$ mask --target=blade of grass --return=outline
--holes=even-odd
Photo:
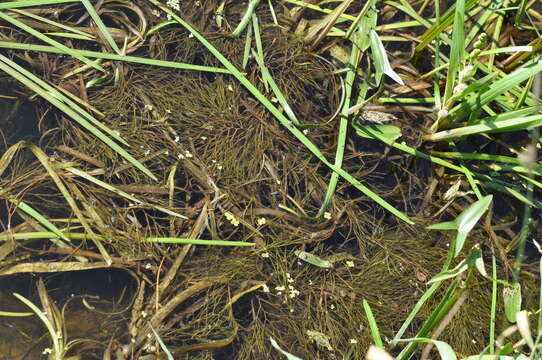
[[[388,211],[402,220],[410,224],[414,224],[410,219],[368,188],[361,184],[361,182],[342,169],[329,162],[316,146],[296,127],[258,90],[244,75],[210,43],[204,37],[181,18],[167,8],[156,0],[147,0],[171,16],[176,20],[184,27],[197,39],[230,71],[232,75],[268,109],[286,129],[292,133],[296,138],[324,164],[331,169],[336,172],[359,190]]]
[[[69,242],[69,239],[63,232],[40,213],[26,203],[11,196],[7,196],[3,194],[4,190],[0,186],[0,196],[3,196],[9,201],[18,207],[19,209],[27,214],[37,221],[46,228],[52,232],[55,236]]]
[[[240,35],[244,30],[248,24],[254,13],[257,6],[260,2],[262,0],[250,0],[247,9],[240,22],[236,28],[232,33],[231,36],[234,37],[239,37]]]
[[[263,47],[261,39],[258,18],[256,14],[252,14],[252,25],[254,32],[254,36],[257,52],[256,50],[256,55],[258,59],[258,62],[263,64],[265,63],[264,58]],[[262,77],[266,92],[269,91],[269,85],[263,73],[264,69],[259,69],[262,73]]]
[[[140,205],[148,206],[157,210],[165,213],[172,216],[184,219],[188,219],[187,217],[170,210],[163,208],[163,207],[144,202],[133,196],[119,189],[92,176],[81,170],[69,166],[66,170],[77,176],[79,176],[93,183],[126,199]]]
[[[184,70],[190,70],[206,72],[223,73],[230,73],[229,71],[223,68],[212,67],[175,62],[151,59],[139,57],[106,53],[86,50],[77,50],[83,55],[88,57],[119,61],[123,61],[148,65],[172,68]],[[11,42],[5,41],[0,41],[0,48],[5,48],[54,53],[65,54],[65,52],[55,47]]]
[[[533,76],[542,70],[542,60],[539,60],[525,67],[519,69],[507,75],[493,83],[488,90],[456,106],[450,111],[450,115],[455,117],[456,121],[461,120],[469,114],[477,111],[483,106],[494,100],[499,96],[510,90],[514,87]]]
[[[375,319],[369,304],[368,303],[364,298],[363,300],[363,305],[365,313],[366,314],[371,331],[371,336],[372,334],[373,341],[376,346],[381,349],[385,349],[384,348],[378,327],[378,326]]]
[[[337,145],[334,165],[341,168],[344,156],[344,149],[345,149],[349,115],[347,113],[351,103],[352,91],[354,85],[360,50],[360,46],[352,41],[350,61],[348,67],[348,71],[344,85],[344,98],[339,123],[339,131],[337,141]],[[335,192],[339,176],[336,172],[332,172],[331,176],[325,196],[317,216],[319,217],[323,215],[327,209],[332,198]],[[359,27],[357,29],[357,36],[358,42],[363,35],[360,31],[366,30]],[[367,38],[368,33],[364,34]]]
[[[89,15],[95,23],[101,33],[107,42],[111,47],[117,54],[121,54],[120,50],[113,38],[102,21],[100,17],[97,13],[94,7],[89,0],[81,0]]]
[[[81,0],[28,0],[26,1],[15,1],[0,3],[0,10],[20,8],[37,6],[52,5],[62,4],[67,3],[78,2]]]
[[[85,110],[81,108],[68,97],[43,80],[14,62],[1,55],[0,56],[0,63],[4,63],[9,66],[9,68],[3,67],[3,70],[7,72],[10,70],[16,74],[12,76],[29,87],[41,96],[52,102],[49,98],[53,98],[58,105],[55,105],[61,110],[69,109],[70,111],[75,112],[77,117],[79,118],[84,117],[83,122],[92,128],[94,128],[89,122],[123,144],[129,146],[127,142],[119,135],[100,122]],[[79,122],[78,118],[74,120]]]
[[[210,240],[195,239],[183,238],[161,237],[149,237],[141,239],[142,241],[163,243],[184,244],[198,245],[217,246],[255,246],[255,243],[244,242],[238,241]]]
[[[542,115],[534,115],[517,119],[505,120],[490,122],[486,122],[475,125],[468,126],[441,131],[433,134],[427,134],[423,136],[423,140],[436,142],[460,137],[469,135],[502,132],[508,132],[524,130],[542,125]]]
[[[93,241],[106,263],[113,264],[110,256],[103,245],[100,241],[99,237],[95,234],[90,225],[86,220],[86,219],[81,212],[75,201],[63,183],[59,176],[53,168],[48,156],[39,148],[32,144],[28,144],[27,146],[40,162],[47,172],[76,216],[79,220],[85,231]]]
[[[57,95],[57,96],[52,96],[52,90],[44,89],[23,75],[18,71],[23,70],[25,75],[31,74],[0,54],[0,68],[47,100],[92,133],[119,154],[128,160],[132,164],[152,179],[157,181],[157,178],[147,168],[99,130],[94,127],[85,119],[69,107],[64,104],[57,98],[58,94],[69,102],[71,101],[55,90]],[[80,112],[87,112],[77,106]],[[51,86],[50,89],[54,90]]]
[[[71,49],[60,43],[43,34],[22,22],[0,11],[0,18],[8,22],[22,30],[47,43],[50,45],[60,49],[71,56],[76,58],[84,63],[89,65],[101,72],[106,72],[104,68],[82,55],[76,50]]]
[[[260,58],[257,53],[253,50],[252,52],[255,60],[260,68],[264,81],[269,84],[276,98],[279,103],[283,108],[286,114],[292,122],[292,123],[299,126],[299,122],[295,114],[278,86],[272,77],[267,68]]]
[[[46,327],[53,342],[53,351],[52,355],[55,355],[51,358],[55,360],[63,358],[63,354],[61,350],[62,346],[59,341],[61,338],[61,334],[56,332],[53,325],[44,312],[42,311],[35,305],[30,301],[21,295],[17,293],[13,293],[14,296],[26,305],[39,317],[42,322]]]
[[[489,352],[492,356],[495,352],[495,326],[497,298],[498,285],[496,280],[497,278],[497,272],[496,259],[494,255],[492,257],[492,296],[490,317],[489,338]]]
[[[65,30],[72,33],[87,37],[93,40],[95,37],[91,34],[86,33],[76,28],[68,26],[58,22],[52,20],[48,18],[43,17],[28,11],[22,10],[12,9],[13,12],[18,13],[25,16],[42,22],[51,25]]]
[[[245,69],[248,63],[251,50],[252,36],[252,27],[249,27],[246,34],[245,44],[243,58],[242,64],[242,68]]]
[[[46,32],[48,33],[44,33],[44,35],[51,36],[53,36],[65,38],[90,41],[94,40],[94,38],[86,35],[82,35],[70,33],[52,32]],[[101,65],[97,62],[94,62],[98,65]],[[88,65],[88,66],[93,67],[92,65]]]
[[[450,59],[449,63],[445,89],[443,100],[443,104],[447,104],[448,100],[452,97],[456,79],[465,58],[465,43],[464,45],[465,37],[464,29],[465,13],[465,0],[459,0],[455,2],[455,11],[452,35],[452,43],[450,53]]]

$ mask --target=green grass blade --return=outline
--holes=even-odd
[[[349,117],[347,112],[350,107],[353,87],[355,82],[356,72],[360,50],[360,46],[356,43],[352,42],[350,61],[344,87],[345,87],[343,104],[339,122],[339,130],[337,142],[337,146],[334,165],[340,168],[342,165],[347,134]],[[317,216],[322,216],[327,209],[335,191],[339,176],[337,172],[333,172],[331,176],[325,196]],[[357,36],[360,40],[362,36],[361,32],[362,28],[360,26],[357,30]]]
[[[67,108],[72,110],[84,117],[87,120],[82,120],[89,122],[103,131],[116,140],[127,146],[129,144],[119,135],[100,122],[85,110],[83,109],[73,101],[55,88],[32,73],[10,60],[0,55],[0,62],[2,61],[8,65],[12,69],[17,72],[19,76],[13,76],[22,82],[24,78],[28,83],[33,85],[32,90],[37,91],[33,88],[41,89],[43,94],[53,98],[57,100],[61,107],[59,109],[63,111]],[[31,87],[26,82],[26,86]],[[44,96],[41,93],[40,96]]]
[[[371,333],[374,343],[378,348],[383,349],[384,349],[378,326],[375,319],[369,304],[368,303],[364,298],[363,301],[363,305],[365,313],[366,314],[371,331]]]
[[[255,13],[252,16],[252,25],[254,32],[254,37],[256,45],[256,57],[258,58],[258,62],[263,64],[265,63],[264,58],[263,47],[260,34],[260,30],[258,18]],[[259,69],[262,73],[262,77],[266,92],[269,91],[269,86],[263,73],[264,69]]]
[[[97,13],[94,7],[89,0],[81,0],[88,13],[106,40],[111,47],[117,54],[121,54],[121,52],[113,38],[102,21],[100,17]]]
[[[41,232],[26,232],[11,234],[5,233],[0,233],[0,241],[7,241],[12,238],[15,240],[38,239],[52,239],[58,237],[56,233],[52,232],[47,232],[43,231]],[[81,233],[70,233],[69,232],[65,233],[68,238],[82,240],[90,238],[87,234]],[[97,235],[101,240],[105,240],[105,237]]]
[[[455,2],[455,9],[454,22],[452,34],[452,44],[450,52],[450,59],[449,63],[443,102],[446,105],[448,101],[452,96],[457,76],[463,64],[465,57],[465,35],[464,31],[465,11],[465,0],[459,0]]]
[[[497,278],[497,270],[496,259],[494,255],[492,257],[492,296],[490,317],[489,336],[489,351],[491,355],[495,353],[495,326],[497,299],[498,284],[496,280]]]
[[[363,193],[376,202],[388,211],[402,220],[410,224],[414,223],[405,215],[368,188],[361,184],[361,182],[342,169],[329,162],[316,146],[296,127],[258,90],[244,75],[211,44],[198,32],[182,19],[162,4],[156,0],[147,0],[162,10],[170,15],[184,27],[210,51],[223,65],[227,69],[235,76],[237,80],[277,118],[285,128],[289,131],[319,159],[325,165],[337,173]]]
[[[53,233],[56,237],[60,238],[66,241],[69,241],[69,239],[65,234],[46,218],[40,213],[26,203],[11,196],[7,196],[3,195],[4,189],[0,188],[0,196],[4,196],[9,201],[18,207],[19,209],[27,214]]]
[[[184,238],[162,237],[149,237],[141,239],[142,241],[163,243],[184,244],[198,245],[217,246],[254,246],[255,244],[253,243],[237,241],[211,240],[207,240]]]
[[[212,67],[175,62],[151,59],[139,57],[113,54],[86,50],[77,50],[83,55],[88,57],[119,61],[123,61],[141,64],[185,70],[220,73],[229,73],[229,71],[223,68]],[[0,48],[5,48],[54,53],[65,54],[65,52],[52,46],[47,46],[28,44],[24,44],[5,41],[0,41]]]
[[[73,27],[71,27],[44,17],[38,15],[28,11],[22,10],[12,10],[12,11],[33,19],[37,20],[42,22],[65,30],[72,33],[81,35],[90,39],[91,40],[96,38],[91,34],[86,33]]]
[[[97,237],[76,203],[74,199],[53,167],[48,157],[41,149],[34,145],[28,144],[27,146],[40,162],[45,169],[68,204],[70,208],[78,219],[88,235],[93,241],[100,253],[108,264],[113,263],[110,256],[101,242],[99,237]]]
[[[62,44],[39,32],[31,27],[20,21],[8,15],[3,12],[0,12],[0,18],[25,31],[50,45],[60,49],[71,56],[85,63],[102,72],[106,72],[104,68],[82,55],[76,50],[71,49]]]
[[[87,35],[82,35],[70,33],[53,32],[50,32],[43,34],[49,36],[53,36],[65,38],[81,40],[86,40],[90,41],[95,40],[94,38]],[[99,65],[101,65],[97,62],[94,62]],[[91,67],[93,66],[88,65]]]
[[[174,360],[174,358],[173,356],[165,344],[162,340],[159,335],[149,323],[149,325],[160,346],[162,350],[163,350],[167,357],[167,360]]]
[[[250,0],[246,11],[240,22],[236,28],[232,33],[231,36],[234,37],[238,37],[244,30],[248,24],[254,13],[257,6],[260,2],[262,0]]]
[[[450,111],[450,115],[455,117],[456,121],[464,118],[469,114],[478,111],[483,106],[494,100],[498,97],[536,74],[542,70],[542,59],[511,73],[498,80],[491,85],[488,90],[458,105]]]
[[[278,86],[272,77],[262,60],[255,51],[252,51],[254,58],[258,64],[260,68],[264,82],[269,84],[273,92],[279,103],[283,108],[286,114],[289,118],[295,125],[299,125],[299,122],[294,112],[289,104]]]
[[[242,68],[245,69],[248,63],[251,50],[252,36],[252,27],[249,27],[247,31],[245,42],[244,52],[243,55]]]
[[[154,205],[144,202],[133,196],[119,189],[92,176],[81,170],[69,166],[66,170],[91,182],[128,200],[137,204],[141,205],[148,206],[157,210],[176,217],[184,219],[188,219],[187,217],[170,210],[164,208],[160,206]]]
[[[531,116],[515,119],[497,121],[493,122],[486,122],[475,125],[446,130],[432,134],[428,134],[424,136],[424,140],[436,142],[460,137],[469,135],[518,131],[540,126],[542,125],[542,115],[534,115]]]
[[[54,96],[47,90],[42,88],[20,73],[16,70],[22,69],[8,59],[1,55],[0,56],[0,68],[47,100],[92,133],[119,154],[152,179],[157,180],[156,176],[150,172],[147,168],[112,140],[110,139],[98,129],[93,126],[85,119],[69,107],[68,107]],[[5,65],[9,65],[16,67],[16,69]]]
[[[61,353],[61,349],[62,347],[59,341],[61,337],[61,333],[57,332],[54,327],[54,326],[49,320],[45,313],[30,301],[21,295],[17,293],[13,293],[14,296],[30,308],[40,319],[46,327],[53,342],[53,353],[55,357],[62,358],[64,354]]]
[[[37,6],[52,5],[62,4],[67,3],[78,2],[81,0],[28,0],[24,1],[16,1],[6,2],[0,3],[0,10],[9,9],[21,8]]]

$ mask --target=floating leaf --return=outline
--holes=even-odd
[[[294,252],[300,259],[308,263],[316,266],[322,268],[332,268],[333,266],[332,262],[323,259],[317,256],[307,252],[298,250]]]
[[[397,73],[392,69],[387,56],[386,51],[379,37],[375,30],[371,30],[370,34],[371,46],[372,53],[377,73],[376,76],[376,81],[380,82],[382,74],[385,74],[401,85],[405,85],[403,81]]]
[[[306,333],[310,340],[316,344],[318,346],[326,349],[331,352],[333,351],[333,348],[330,343],[329,336],[317,331],[309,330],[307,330]]]

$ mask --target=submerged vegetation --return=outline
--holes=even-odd
[[[254,359],[505,359],[542,357],[542,332],[539,228],[542,163],[538,154],[542,117],[541,90],[542,8],[536,0],[379,1],[221,0],[178,1],[138,0],[21,0],[0,2],[0,199],[0,287],[0,317],[10,319],[0,331],[13,337],[13,327],[23,339],[19,348],[0,343],[0,353],[19,359]],[[96,329],[76,327],[77,319],[88,317]]]

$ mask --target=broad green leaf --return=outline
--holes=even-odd
[[[282,354],[285,355],[288,360],[302,360],[302,359],[282,349],[272,337],[269,337],[271,344],[274,348]]]
[[[478,268],[479,264],[478,263],[478,259],[482,258],[480,249],[476,249],[471,252],[467,258],[462,261],[454,268],[438,274],[428,281],[428,284],[440,281],[455,277],[462,273],[472,266],[476,266]],[[485,273],[485,269],[482,268],[482,271]],[[482,275],[488,275],[484,274]]]
[[[471,205],[459,215],[456,219],[458,233],[462,233],[466,236],[474,227],[478,221],[488,208],[492,200],[493,196],[492,195],[488,195],[483,198],[477,201]],[[455,256],[457,256],[462,249],[465,239],[461,238],[462,240],[457,239],[455,246]]]
[[[333,266],[332,262],[323,259],[313,254],[304,251],[296,250],[295,253],[300,259],[308,263],[316,266],[322,268],[332,268]]]
[[[381,124],[364,125],[358,124],[356,127],[356,133],[360,136],[367,138],[373,138],[373,136],[368,135],[368,131],[366,131],[366,128],[370,128],[374,132],[379,133],[381,137],[387,141],[391,142],[397,139],[402,136],[401,130],[399,127],[391,125],[379,125]]]
[[[472,204],[458,216],[455,220],[428,226],[427,229],[450,230],[457,230],[458,232],[455,244],[455,257],[459,254],[463,247],[465,241],[468,234],[476,224],[480,218],[487,210],[492,200],[493,195],[488,195]]]
[[[377,21],[377,13],[375,8],[376,0],[370,0],[372,4],[369,4],[370,8],[360,21],[359,25],[359,29],[356,34],[356,38],[355,41],[357,46],[360,51],[365,51],[371,46],[371,42],[370,33],[375,29]]]
[[[516,313],[521,311],[522,298],[521,289],[521,285],[518,283],[513,283],[512,286],[505,286],[503,289],[503,297],[505,312],[506,317],[509,322],[514,323],[516,322]]]
[[[454,221],[447,221],[449,222],[444,222],[436,224],[431,225],[426,227],[426,229],[437,230],[457,230],[457,223]]]
[[[379,37],[375,30],[371,30],[370,35],[371,45],[371,49],[376,70],[376,80],[378,84],[383,74],[385,74],[401,85],[405,85],[403,81],[397,73],[392,69],[388,59],[386,51]]]

